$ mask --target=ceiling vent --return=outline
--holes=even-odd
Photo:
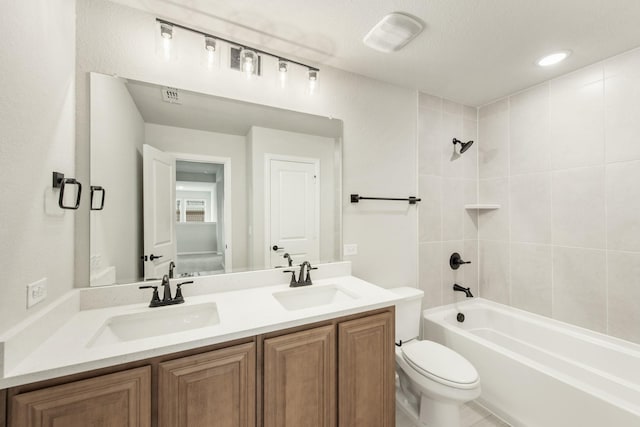
[[[182,104],[181,100],[180,99],[180,94],[178,89],[169,87],[162,87],[162,95],[163,101],[170,103],[177,104]]]
[[[386,16],[372,28],[363,40],[364,44],[373,49],[386,53],[398,51],[422,32],[424,25],[420,21],[413,17],[399,13],[393,13]]]

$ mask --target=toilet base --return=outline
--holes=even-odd
[[[422,395],[420,405],[420,414],[419,421],[429,427],[460,427],[460,402],[447,402],[430,398],[428,396]]]

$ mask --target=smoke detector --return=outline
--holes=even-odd
[[[397,51],[401,49],[422,32],[424,25],[418,19],[402,13],[393,13],[386,16],[372,28],[364,38],[362,43],[373,49],[386,53]]]

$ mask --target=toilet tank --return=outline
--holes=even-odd
[[[396,322],[395,320],[396,333],[395,342],[406,341],[418,337],[420,328],[421,305],[424,292],[418,289],[410,287],[399,287],[388,289],[403,298],[401,301],[396,302]]]

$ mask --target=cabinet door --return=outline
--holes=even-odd
[[[338,398],[339,404],[339,427],[395,427],[395,386],[394,333],[393,312],[379,314],[338,324],[339,336],[338,345],[340,350],[338,366],[339,384]]]
[[[335,327],[331,325],[264,340],[264,427],[334,427],[336,423],[336,412]]]
[[[255,346],[253,342],[161,363],[159,367],[159,397],[158,404],[159,414],[158,421],[160,427],[255,427],[255,377],[256,365]]]
[[[151,368],[147,366],[117,373],[46,388],[13,396],[11,400],[11,412],[9,425],[13,427],[85,427],[90,426],[113,427],[150,427],[151,415]]]

